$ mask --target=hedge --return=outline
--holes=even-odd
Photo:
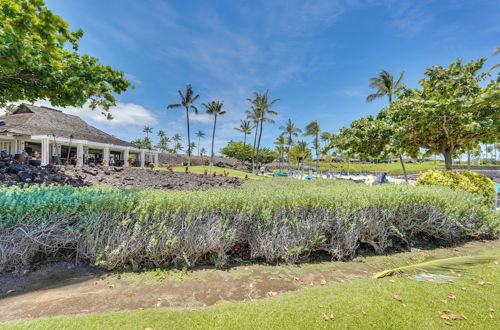
[[[312,252],[319,251],[330,254],[334,259],[348,259],[354,257],[361,246],[371,246],[376,253],[383,253],[396,245],[412,246],[413,242],[422,238],[451,243],[478,237],[497,237],[500,219],[498,213],[484,206],[477,195],[438,187],[395,185],[368,186],[344,182],[321,181],[309,182],[280,178],[260,181],[248,182],[240,189],[197,191],[123,191],[100,187],[81,188],[59,187],[0,188],[0,271],[10,270],[16,267],[42,261],[72,257],[107,269],[134,268],[179,263],[191,266],[206,260],[219,266],[226,264],[235,246],[248,246],[250,258],[258,258],[270,262],[296,262],[306,259]]]

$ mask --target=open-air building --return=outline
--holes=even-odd
[[[158,152],[154,150],[140,149],[128,142],[121,140],[102,131],[88,124],[79,117],[51,108],[22,104],[11,114],[0,116],[0,151],[6,150],[7,153],[13,156],[20,154],[24,151],[30,155],[40,153],[41,165],[72,163],[79,166],[90,163],[107,165],[144,166],[151,162],[158,164]]]

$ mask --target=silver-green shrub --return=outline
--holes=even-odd
[[[248,182],[241,189],[175,192],[157,190],[135,191],[122,191],[99,187],[84,188],[58,187],[0,188],[0,270],[7,270],[20,265],[27,265],[40,260],[57,259],[62,251],[73,251],[76,258],[107,269],[115,269],[130,265],[136,269],[142,265],[158,266],[173,262],[194,265],[208,255],[217,266],[225,264],[232,247],[238,244],[248,244],[252,258],[260,258],[270,262],[282,261],[295,262],[307,257],[311,252],[325,251],[338,260],[354,257],[361,243],[370,244],[377,253],[382,253],[397,243],[411,246],[413,241],[423,237],[437,241],[455,242],[478,237],[496,237],[500,226],[500,218],[498,213],[485,207],[477,195],[433,186],[382,185],[371,187],[360,184],[326,181],[307,182],[277,178],[270,180]]]

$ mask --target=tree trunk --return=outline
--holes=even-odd
[[[258,141],[257,143],[256,160],[257,166],[259,163],[259,154],[260,144],[263,128],[263,115],[262,115],[260,128]]]
[[[315,138],[316,154],[316,173],[318,176],[319,168],[319,145],[318,136],[317,134]]]
[[[453,157],[453,153],[449,151],[443,153],[445,161],[445,166],[446,170],[452,170]]]
[[[211,152],[210,166],[213,166],[214,150],[214,142],[216,126],[217,116],[216,114],[214,117],[214,124],[212,137]]]
[[[470,170],[471,168],[471,155],[470,151],[467,151],[467,169]]]
[[[400,161],[402,168],[404,176],[406,183],[408,183],[408,179],[406,170],[403,158],[402,159],[402,155],[399,155]]]
[[[187,129],[188,141],[188,150],[187,148],[188,154],[188,166],[191,166],[191,152],[190,135],[190,130],[189,113],[189,108],[186,108]]]
[[[257,134],[259,126],[259,122],[257,122],[256,125],[254,137],[254,140],[252,152],[252,173],[255,174],[255,149],[257,141]]]
[[[245,163],[245,153],[246,141],[246,137],[247,135],[245,131],[244,136],[244,140],[242,156],[242,162],[244,166]]]
[[[198,152],[199,156],[201,156],[200,151],[200,145],[201,137],[199,137],[198,144]]]

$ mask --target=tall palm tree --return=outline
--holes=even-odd
[[[400,73],[399,79],[395,82],[393,77],[388,71],[382,70],[377,77],[373,77],[369,79],[369,88],[375,89],[375,93],[371,94],[366,97],[366,102],[371,102],[376,99],[382,97],[387,96],[389,101],[389,105],[391,104],[394,96],[397,90],[402,86],[402,82],[404,75],[404,71]],[[403,171],[406,183],[408,179],[404,162],[402,154],[398,154]]]
[[[158,130],[157,135],[160,139],[165,137],[166,135],[165,131],[163,130]]]
[[[234,129],[244,134],[244,139],[243,150],[245,150],[246,144],[246,136],[251,134],[252,127],[253,128],[251,123],[250,121],[240,120],[240,126]]]
[[[191,148],[190,131],[189,110],[192,109],[196,115],[198,113],[198,109],[193,103],[200,97],[197,93],[195,96],[190,83],[186,87],[184,94],[181,90],[178,90],[178,93],[181,99],[181,103],[177,104],[171,104],[167,106],[167,109],[184,108],[186,112],[187,127],[188,145],[187,151],[188,153],[188,166],[190,166],[191,154]]]
[[[205,148],[201,148],[200,153],[200,154],[202,157],[205,153],[206,155],[206,149]]]
[[[292,148],[293,144],[293,137],[297,137],[301,132],[302,134],[302,130],[295,125],[291,120],[292,119],[288,119],[288,120],[284,126],[280,126],[279,129],[283,131],[282,135],[286,135],[286,142],[288,146],[288,152],[290,152]],[[288,162],[289,168],[291,168],[291,164],[290,155],[288,155]]]
[[[206,113],[214,116],[214,123],[212,137],[211,151],[210,166],[213,166],[214,151],[215,129],[216,131],[217,118],[227,113],[223,109],[223,102],[219,101],[211,101],[211,102],[207,104],[203,104],[203,105],[206,109]]]
[[[276,146],[276,152],[279,156],[279,166],[280,172],[282,169],[282,165],[281,165],[283,160],[285,151],[286,139],[284,135],[282,134],[278,136],[278,137],[274,142],[274,143]]]
[[[247,115],[247,119],[248,119],[252,122],[253,122],[255,130],[254,137],[252,152],[252,172],[255,172],[255,153],[257,140],[259,124],[261,115],[260,114],[260,109],[253,106],[251,106],[251,110],[246,110],[245,112]]]
[[[143,131],[145,134],[146,132],[146,138],[149,139],[149,134],[153,132],[153,129],[152,128],[148,126],[144,126]]]
[[[267,116],[271,115],[274,116],[279,114],[274,110],[270,108],[281,99],[275,99],[270,101],[268,95],[268,90],[264,93],[260,93],[254,92],[253,95],[253,99],[247,99],[252,105],[254,107],[259,110],[260,116],[258,124],[260,126],[256,152],[254,159],[254,163],[253,170],[254,174],[256,172],[255,165],[259,158],[260,144],[263,130],[263,126],[264,122],[274,123],[274,120]]]
[[[181,143],[179,142],[178,142],[174,144],[174,153],[177,153],[177,151],[182,151],[183,149],[183,147]]]
[[[200,142],[201,138],[204,138],[205,136],[205,132],[201,130],[198,130],[195,134],[196,137],[198,137],[198,152],[199,156],[201,156],[200,151]]]
[[[305,131],[303,135],[304,136],[312,136],[314,139],[313,144],[314,149],[315,147],[316,155],[316,171],[318,171],[319,165],[319,141],[320,127],[317,121],[315,120],[311,122],[305,127]]]

